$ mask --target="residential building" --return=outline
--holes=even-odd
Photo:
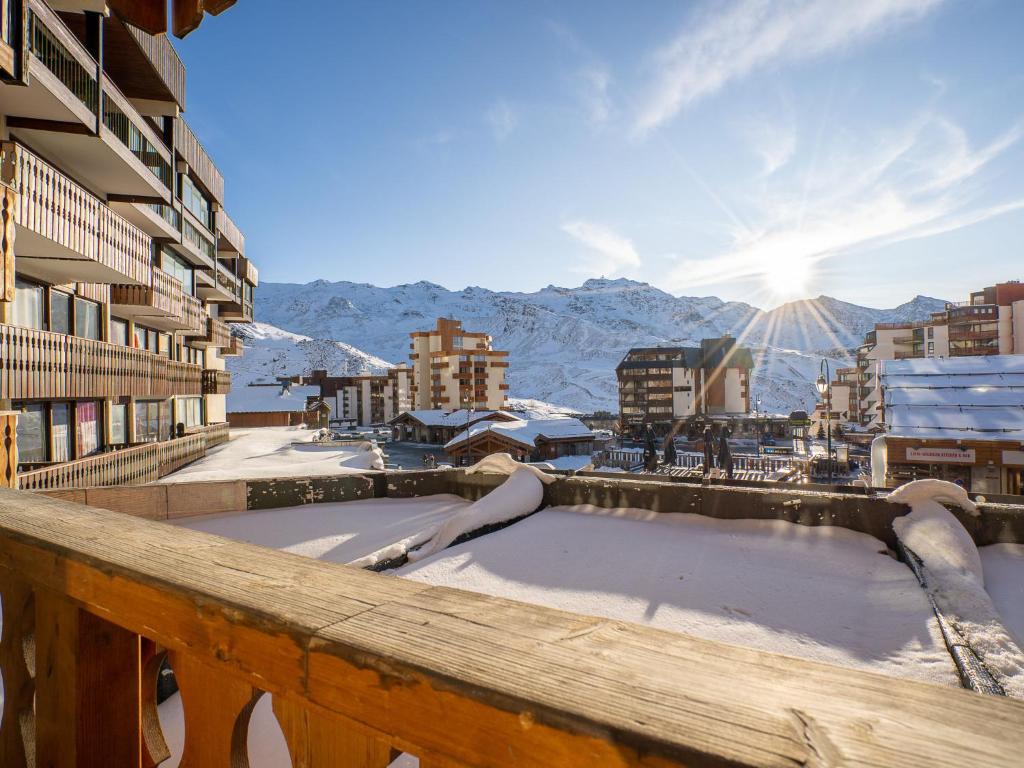
[[[297,383],[319,385],[322,398],[332,406],[332,421],[338,421],[360,426],[388,424],[399,414],[410,409],[410,379],[412,371],[402,363],[382,374],[369,374],[329,376],[325,370],[313,370],[309,376],[295,377]]]
[[[893,360],[1015,354],[1024,354],[1024,283],[1009,281],[970,293],[969,300],[947,304],[944,310],[932,314],[928,320],[900,323],[879,323],[865,335],[865,341],[856,351],[856,373],[849,368],[837,369],[833,387],[833,424],[840,423],[844,428],[882,430],[880,415],[882,400],[877,373],[880,361]],[[818,402],[812,420],[824,420],[824,404]],[[846,394],[850,394],[849,407],[846,407]]]
[[[413,370],[411,394],[413,408],[419,410],[454,410],[460,408],[483,410],[500,410],[506,407],[508,386],[505,382],[508,352],[491,349],[492,339],[487,333],[466,331],[459,320],[448,318],[438,318],[435,330],[412,332],[410,345]]]
[[[319,386],[296,384],[289,381],[269,383],[252,383],[247,386],[233,388],[227,397],[228,421],[233,428],[276,427],[306,425],[312,427],[327,427],[332,410],[330,403],[322,399]]]
[[[616,369],[619,389],[621,427],[623,434],[637,431],[645,424],[658,425],[663,432],[676,420],[699,416],[722,415],[745,415],[750,413],[750,372],[753,367],[753,356],[748,348],[738,346],[732,336],[702,340],[699,347],[659,347],[630,349]]]
[[[593,431],[576,418],[548,418],[544,419],[515,419],[511,421],[482,421],[456,434],[444,447],[449,456],[461,464],[471,464],[492,453],[508,453],[518,461],[542,461],[568,456],[589,456],[593,453],[595,436]]]
[[[226,420],[225,395],[231,386],[224,359],[242,350],[227,324],[250,321],[258,271],[245,255],[245,240],[224,209],[225,179],[185,120],[185,69],[165,34],[151,35],[133,23],[140,4],[113,2],[105,13],[103,3],[2,0],[0,55],[0,409],[13,436],[2,484],[54,485],[135,482],[149,472],[138,473],[139,464],[159,462],[160,451],[142,446],[171,441],[180,431],[202,433]],[[204,451],[203,441],[192,439],[188,450]]]
[[[394,436],[397,441],[408,441],[443,445],[452,439],[455,435],[476,424],[485,421],[502,421],[507,422],[519,420],[518,416],[506,411],[478,411],[465,409],[450,412],[439,410],[417,410],[405,411],[389,422],[393,429]]]
[[[884,456],[872,456],[876,484],[893,486],[924,477],[959,482],[972,492],[991,494],[1021,494],[1024,480],[1024,355],[976,355],[960,357],[882,361],[879,376],[883,396],[881,416],[885,433],[875,440]]]

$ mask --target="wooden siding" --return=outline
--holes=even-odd
[[[127,22],[125,27],[138,44],[140,49],[153,66],[181,109],[185,110],[185,67],[173,46],[165,35],[151,35],[143,30]]]

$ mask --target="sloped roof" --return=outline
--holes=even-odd
[[[884,390],[886,432],[892,436],[964,440],[968,439],[1018,441],[1024,440],[1024,354],[949,358],[933,358],[881,361],[880,382]]]
[[[519,420],[512,422],[484,422],[471,426],[469,430],[463,431],[446,444],[445,448],[454,447],[467,440],[473,439],[485,433],[489,432],[529,448],[536,447],[538,439],[554,440],[559,439],[594,439],[593,431],[576,418],[550,418],[548,419],[537,419]]]
[[[226,407],[227,413],[280,412],[306,411],[307,398],[311,397],[320,398],[320,386],[293,385],[287,389],[277,385],[251,385],[232,388],[227,395]]]
[[[403,412],[389,423],[393,424],[399,420],[406,417],[414,419],[425,426],[432,427],[461,427],[494,417],[505,418],[509,420],[518,420],[519,416],[503,411],[473,411],[462,409],[450,412],[434,409],[436,410],[412,410]]]

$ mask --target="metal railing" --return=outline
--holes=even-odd
[[[118,91],[108,77],[104,82],[102,117],[103,124],[127,147],[168,190],[173,188],[172,170],[170,164],[157,149],[147,136],[145,132],[129,115],[128,110],[132,111],[126,98]]]

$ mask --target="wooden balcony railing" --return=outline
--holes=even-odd
[[[185,731],[182,766],[246,766],[249,719],[259,698],[268,696],[295,766],[385,768],[394,749],[417,755],[423,768],[658,767],[987,765],[996,768],[1019,765],[1024,707],[1012,700],[793,658],[609,619],[601,619],[340,566],[64,500],[10,491],[0,494],[0,587],[3,615],[0,661],[5,697],[0,743],[4,768],[71,765],[139,768],[158,764],[169,755],[156,710],[156,680],[166,659],[180,689]]]
[[[224,185],[223,176],[188,125],[180,116],[174,120],[174,142],[176,150],[183,156],[189,167],[202,183],[217,202],[223,203],[224,193]]]
[[[990,341],[998,339],[998,329],[976,330],[959,330],[954,327],[950,328],[948,336],[949,341],[965,341],[969,340],[980,341]]]
[[[239,276],[255,287],[258,285],[258,270],[251,260],[243,256],[238,259]]]
[[[207,321],[210,319],[201,300],[191,295],[182,293],[182,313],[181,317],[184,335],[199,336],[205,335],[207,331]]]
[[[0,150],[5,159],[4,166],[17,193],[14,215],[16,224],[61,246],[71,252],[109,268],[129,282],[146,285],[151,281],[152,241],[147,234],[123,218],[82,187],[22,146],[13,142],[4,142]],[[69,279],[82,272],[72,259],[67,262]]]
[[[205,369],[202,373],[202,388],[203,394],[216,394],[225,395],[230,392],[231,384],[231,376],[230,372],[219,370]]]
[[[196,365],[170,360],[147,351],[84,338],[8,325],[0,325],[0,399],[23,399],[106,398],[123,396],[146,397],[162,397],[201,394],[201,368]]]
[[[125,26],[160,76],[180,107],[185,110],[185,68],[180,58],[166,35],[152,35],[126,22]]]
[[[91,112],[95,114],[97,110],[99,90],[96,78],[96,63],[80,42],[45,2],[33,0],[29,4],[27,16],[28,50]]]
[[[245,250],[245,241],[244,236],[224,209],[222,207],[217,213],[216,219],[219,237],[218,249],[224,251],[233,251],[238,254],[244,256]]]
[[[173,175],[170,155],[155,131],[136,110],[109,78],[104,76],[102,99],[102,123],[161,183],[169,191],[173,186]]]
[[[212,424],[193,427],[185,429],[188,434],[201,434],[205,436],[206,440],[206,447],[209,448],[229,441],[229,426],[228,422],[220,422]]]
[[[155,266],[151,270],[151,285],[134,286],[124,285],[111,285],[111,303],[119,305],[150,308],[167,317],[181,318],[183,313],[184,293],[181,281]]]
[[[220,357],[235,356],[242,356],[244,353],[244,346],[240,337],[232,336],[229,343],[226,347],[221,347]]]

